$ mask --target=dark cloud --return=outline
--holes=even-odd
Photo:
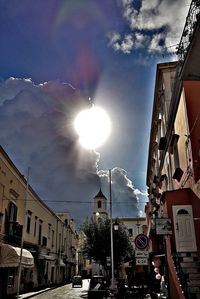
[[[97,193],[101,185],[106,189],[108,186],[108,171],[98,171],[98,163],[100,156],[98,152],[85,150],[77,143],[77,136],[73,127],[73,121],[75,116],[80,110],[89,105],[88,99],[81,96],[71,85],[57,81],[47,82],[42,84],[36,85],[29,79],[19,79],[11,78],[0,83],[0,136],[1,144],[10,157],[21,172],[26,176],[28,167],[30,167],[30,184],[39,196],[46,202],[49,207],[56,211],[66,211],[70,212],[73,218],[79,222],[84,220],[91,212],[93,198]],[[128,179],[125,171],[119,168],[115,168],[112,170],[114,211],[121,213],[117,216],[137,216],[140,212],[138,195],[130,180]]]

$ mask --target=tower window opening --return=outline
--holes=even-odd
[[[101,208],[102,206],[102,204],[100,200],[99,200],[97,204],[98,208]]]

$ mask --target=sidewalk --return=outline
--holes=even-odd
[[[56,288],[57,286],[55,287],[51,287],[50,289],[50,287],[37,291],[30,292],[22,294],[19,295],[19,298],[22,299],[31,298],[39,294],[43,293],[52,289]]]

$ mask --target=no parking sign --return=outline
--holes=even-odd
[[[147,247],[149,243],[148,237],[147,236],[143,234],[140,234],[136,236],[135,239],[135,245],[138,249],[142,250],[146,248],[147,248]]]

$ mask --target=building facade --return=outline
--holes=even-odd
[[[63,283],[67,281],[76,273],[77,255],[76,253],[78,236],[75,230],[74,223],[68,213],[56,214],[49,208],[45,204],[34,191],[28,183],[28,176],[27,180],[19,171],[3,149],[4,148],[0,147],[0,294],[7,295],[14,294],[19,290],[20,292],[36,288]],[[19,280],[19,273],[22,275]]]
[[[149,197],[149,201],[145,208],[148,226],[148,234],[152,242],[152,252],[163,257],[162,261],[165,265],[165,276],[168,286],[170,294],[170,298],[190,298],[186,296],[192,296],[195,298],[200,298],[200,286],[198,282],[200,277],[197,273],[195,277],[193,272],[197,271],[200,252],[200,241],[199,237],[200,227],[200,167],[200,103],[199,99],[200,89],[200,58],[197,52],[200,44],[200,32],[199,5],[194,1],[192,1],[184,30],[178,50],[179,57],[179,61],[160,64],[157,65],[153,108],[151,128],[149,150],[147,174],[147,182]],[[188,44],[184,41],[188,37]]]

